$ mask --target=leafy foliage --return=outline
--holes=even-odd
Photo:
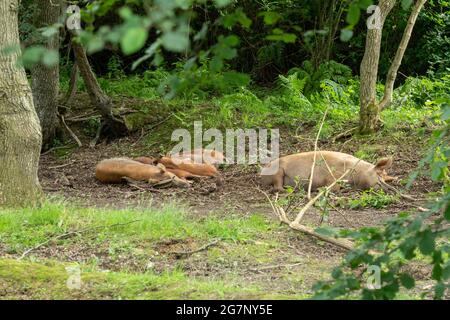
[[[371,207],[373,208],[380,209],[385,207],[395,202],[399,197],[387,194],[382,190],[370,190],[362,192],[359,198],[355,199],[348,200],[348,206],[352,209]]]
[[[305,82],[304,87],[304,92],[308,95],[319,90],[321,85],[322,81],[327,80],[331,80],[341,85],[345,85],[352,76],[352,71],[348,66],[344,65],[332,60],[322,63],[316,71],[311,61],[307,60],[302,63],[302,68],[294,68],[288,71],[288,75],[294,74]]]
[[[423,170],[426,164],[430,167],[429,173],[432,179],[443,184],[440,196],[430,203],[428,212],[418,214],[402,213],[390,220],[381,228],[363,228],[357,231],[341,231],[339,235],[351,237],[361,242],[358,248],[348,253],[342,265],[335,268],[332,274],[332,280],[318,282],[314,287],[316,299],[330,299],[357,294],[364,299],[394,299],[398,294],[402,285],[406,290],[414,288],[415,284],[414,277],[406,271],[408,266],[420,253],[432,266],[432,277],[435,281],[434,290],[434,299],[441,299],[449,288],[448,281],[450,277],[450,246],[448,240],[450,236],[449,224],[450,218],[450,184],[448,163],[450,158],[450,95],[436,101],[442,108],[436,120],[444,125],[439,129],[435,130],[428,155],[422,161],[419,169]],[[363,270],[369,266],[377,266],[380,270],[380,288],[372,288],[366,285]],[[430,220],[431,215],[439,215],[434,219]],[[411,178],[411,182],[417,177],[417,173]]]

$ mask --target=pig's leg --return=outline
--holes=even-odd
[[[273,174],[273,191],[276,192],[283,192],[284,190],[283,186],[284,182],[284,171],[281,167],[274,176]]]

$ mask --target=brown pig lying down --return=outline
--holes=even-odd
[[[121,183],[125,177],[137,181],[145,181],[149,183],[156,183],[169,181],[178,186],[187,186],[189,183],[185,180],[179,178],[174,174],[170,172],[162,165],[154,165],[146,164],[126,158],[114,158],[101,161],[96,167],[95,175],[98,180],[105,183]]]
[[[352,169],[343,179],[355,188],[360,189],[368,189],[377,185],[379,178],[386,182],[395,179],[386,175],[386,170],[392,166],[392,158],[382,158],[374,165],[348,154],[330,151],[317,151],[312,186],[313,190],[324,186],[328,186],[345,173],[347,169]],[[274,160],[261,170],[261,182],[266,186],[272,185],[275,191],[282,191],[284,186],[291,186],[295,187],[298,184],[307,189],[308,187],[314,156],[314,151],[290,155]],[[339,185],[334,185],[335,189],[339,189]]]

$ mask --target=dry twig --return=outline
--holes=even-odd
[[[324,113],[316,138],[314,146],[313,165],[312,163],[310,178],[308,187],[308,191],[307,195],[308,199],[311,199],[311,195],[312,183],[314,175],[314,171],[315,167],[316,159],[318,144],[318,142],[320,135],[328,110],[328,108],[327,108]]]
[[[82,147],[82,144],[78,137],[75,134],[68,126],[66,123],[63,115],[60,115],[61,121],[66,129],[74,140],[75,140],[79,147]]]

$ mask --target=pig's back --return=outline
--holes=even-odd
[[[363,160],[357,158],[351,155],[339,152],[329,151],[318,151],[316,157],[316,164],[315,171],[317,174],[328,175],[330,174],[328,168],[330,168],[336,178],[344,173],[348,169],[355,168],[356,171],[369,169],[373,167],[373,165]],[[298,177],[301,179],[309,179],[314,158],[314,151],[299,153],[290,155],[280,158],[280,164],[285,170],[285,174],[291,178]]]

